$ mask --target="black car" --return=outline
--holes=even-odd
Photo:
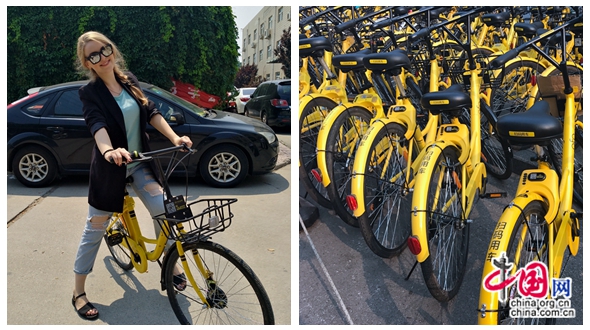
[[[91,151],[95,143],[84,121],[78,91],[88,81],[77,81],[29,90],[29,95],[8,105],[7,123],[8,127],[8,168],[23,185],[31,187],[49,186],[58,177],[76,174],[89,174]],[[180,136],[185,135],[190,137],[197,152],[189,157],[185,167],[179,165],[174,174],[184,174],[188,172],[189,177],[200,175],[207,184],[216,187],[231,187],[237,185],[249,174],[263,174],[272,171],[276,165],[279,145],[278,139],[271,128],[258,121],[235,114],[201,108],[166,91],[153,85],[141,83],[142,88],[147,97],[153,101],[176,133]],[[169,140],[148,124],[147,132],[150,139],[150,148],[154,150],[171,146]]]
[[[249,100],[244,107],[244,116],[260,119],[264,123],[272,127],[277,127],[290,126],[291,120],[291,79],[277,80],[262,82],[251,95]]]

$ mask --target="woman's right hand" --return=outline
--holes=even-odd
[[[119,166],[132,161],[131,155],[126,149],[122,148],[118,148],[111,151],[105,152],[104,156],[106,160]]]

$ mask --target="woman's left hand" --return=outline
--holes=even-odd
[[[192,142],[189,137],[185,136],[181,136],[183,137],[177,137],[173,143],[177,146],[184,144],[182,143],[186,144],[187,147],[190,148],[192,147]]]

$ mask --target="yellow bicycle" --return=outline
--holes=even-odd
[[[533,47],[560,71],[561,75],[554,75],[549,82],[563,87],[565,106],[563,125],[559,119],[551,116],[549,103],[544,100],[536,102],[526,113],[509,115],[499,119],[497,125],[500,134],[514,144],[535,144],[538,168],[524,171],[521,175],[515,197],[502,214],[494,230],[486,255],[482,277],[478,308],[478,324],[551,324],[555,322],[554,315],[532,315],[529,310],[519,310],[513,302],[531,297],[547,300],[559,299],[560,295],[556,288],[567,283],[559,277],[563,272],[566,250],[575,256],[580,248],[580,222],[583,215],[572,208],[574,181],[574,148],[578,137],[575,131],[578,111],[581,106],[581,85],[572,85],[565,49],[562,53],[561,63],[557,63],[551,56],[540,51],[534,44],[561,33],[561,47],[566,45],[566,29],[582,22],[582,15],[557,28],[545,33],[498,58],[489,65],[497,67],[526,47]],[[561,138],[563,142],[563,153],[560,176],[549,164],[549,160],[544,151],[545,147],[550,155],[554,153],[552,141]],[[521,283],[533,268],[533,277],[538,285],[538,290],[530,291]]]
[[[266,292],[260,281],[253,271],[238,255],[221,245],[210,240],[211,235],[225,230],[231,223],[234,216],[229,207],[238,199],[202,199],[187,204],[183,196],[172,196],[167,180],[169,176],[177,165],[194,151],[183,145],[150,152],[136,154],[134,162],[145,162],[154,161],[154,157],[172,153],[166,172],[163,171],[159,161],[155,161],[163,178],[165,213],[154,217],[162,229],[158,238],[152,239],[143,235],[134,211],[134,199],[126,193],[123,212],[114,214],[111,218],[104,237],[109,250],[115,261],[122,269],[127,270],[134,268],[141,273],[147,272],[148,261],[157,261],[161,267],[161,290],[166,290],[173,310],[181,324],[274,324],[274,316],[271,304]],[[168,240],[175,241],[164,254]],[[176,158],[179,150],[184,150],[184,157]],[[203,210],[195,215],[191,214],[194,209]],[[150,251],[146,244],[155,245],[154,249]],[[165,253],[164,260],[160,260]]]

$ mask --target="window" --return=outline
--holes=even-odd
[[[31,103],[25,107],[21,109],[30,115],[35,116],[39,116],[41,113],[44,106],[48,101],[51,98],[48,96],[37,100],[33,103]]]
[[[247,62],[249,66],[250,64],[250,57],[248,57],[248,62]]]
[[[251,41],[251,36],[249,33],[248,38],[248,43],[247,44],[249,45]]]
[[[171,105],[169,103],[165,102],[160,99],[152,97],[150,99],[155,103],[156,107],[163,115],[163,116],[168,123],[175,123],[175,119],[174,121],[171,120],[171,116],[174,112],[175,108]]]
[[[247,45],[246,42],[246,38],[244,38],[243,41],[243,45],[242,49],[245,49]]]
[[[281,22],[283,19],[283,7],[280,7],[278,10],[278,15],[277,22]]]
[[[54,108],[54,116],[63,117],[83,117],[82,107],[83,108],[82,103],[78,94],[78,90],[70,90],[63,92],[57,101]]]
[[[266,80],[270,80],[270,73],[266,74],[265,78]]]
[[[278,72],[275,72],[275,79],[280,79],[280,72],[276,71]]]
[[[253,35],[253,40],[256,40],[257,38],[257,31],[255,28]]]
[[[273,16],[271,15],[268,19],[268,29],[272,29],[273,23]]]
[[[259,62],[262,62],[263,60],[263,50],[260,50],[259,55]]]
[[[256,54],[253,54],[253,64],[256,64]]]
[[[265,37],[265,32],[264,25],[266,24],[262,23],[260,26],[260,29],[261,37]]]
[[[267,59],[271,59],[272,57],[272,49],[271,45],[268,45],[267,48]]]

